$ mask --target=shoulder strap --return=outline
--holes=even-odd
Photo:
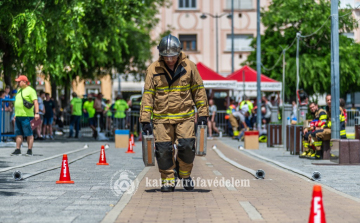
[[[22,99],[24,100],[22,93],[22,88],[20,91]]]

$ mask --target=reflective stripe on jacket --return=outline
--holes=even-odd
[[[340,136],[346,136],[346,128],[344,112],[342,108],[340,106],[340,113],[339,117],[340,121]],[[324,127],[325,128],[330,128],[331,130],[331,108],[327,107],[327,117],[328,119]]]
[[[140,113],[140,122],[150,122],[151,114],[153,112],[153,123],[168,123],[175,124],[194,117],[194,106],[196,106],[198,111],[198,116],[208,116],[208,101],[202,79],[194,63],[188,59],[184,53],[180,53],[176,69],[175,70],[173,78],[165,67],[165,63],[162,57],[150,65],[147,69]]]

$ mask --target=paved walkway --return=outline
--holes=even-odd
[[[150,185],[155,180],[160,183],[157,167],[144,168],[141,151],[141,143],[137,141],[134,154],[125,154],[126,149],[114,149],[114,143],[110,143],[110,149],[105,150],[109,166],[97,166],[101,142],[86,141],[90,148],[67,155],[70,161],[90,153],[96,152],[69,165],[72,180],[76,181],[74,185],[58,185],[54,182],[59,179],[60,168],[34,176],[23,181],[13,181],[11,174],[15,169],[0,173],[0,222],[100,222],[111,214],[115,214],[113,222],[248,222],[256,221],[275,222],[304,222],[308,220],[313,182],[295,174],[254,158],[236,149],[242,143],[226,138],[219,140],[208,141],[208,155],[204,157],[197,157],[192,175],[199,184],[193,192],[185,192],[180,185],[174,193],[160,193],[160,185]],[[51,157],[56,155],[83,148],[85,143],[74,140],[53,142],[51,141],[34,143],[34,157],[10,156],[14,148],[0,148],[0,171],[6,168]],[[346,166],[333,169],[327,166],[314,167],[310,161],[298,159],[279,148],[264,148],[253,151],[270,158],[281,160],[288,165],[303,165],[304,171],[318,170],[324,175],[321,183],[331,186],[329,182],[346,188],[342,176],[354,185],[358,177],[351,178],[351,171],[357,171]],[[325,185],[323,191],[327,222],[360,222],[360,204],[358,200],[349,198]],[[221,159],[211,148],[215,143],[225,156],[253,170],[262,169],[266,171],[265,180],[257,180],[250,174],[238,169]],[[61,156],[49,160],[17,169],[26,175],[61,164]],[[135,177],[146,172],[133,197],[123,195],[121,180]],[[222,185],[222,179],[236,182],[231,185]],[[118,171],[128,171],[126,177]],[[26,153],[26,147],[21,152]],[[125,198],[130,198],[128,204]]]
[[[146,186],[146,181],[159,179],[158,167],[151,167],[140,183],[137,191],[119,215],[115,222],[249,222],[261,220],[268,222],[304,222],[308,221],[313,182],[294,174],[248,156],[229,147],[229,143],[223,143],[218,140],[208,141],[208,153],[206,158],[196,157],[192,178],[210,180],[225,178],[230,179],[249,180],[250,187],[238,187],[234,185],[227,187],[217,187],[213,185],[199,186],[192,192],[185,192],[180,185],[173,193],[161,193],[158,186]],[[359,222],[360,216],[360,203],[324,187],[323,194],[327,222]],[[255,170],[262,169],[266,172],[266,180],[257,180],[250,174],[238,169],[221,159],[211,148],[215,143],[224,155],[242,165]]]
[[[135,148],[135,154],[125,154],[126,149],[114,149],[114,143],[109,143],[110,149],[106,149],[106,156],[109,166],[97,166],[96,164],[99,160],[100,149],[104,142],[98,142],[90,139],[86,141],[90,148],[68,155],[69,162],[70,161],[92,152],[96,152],[73,163],[69,164],[71,179],[76,183],[72,184],[54,184],[59,179],[60,168],[37,175],[22,181],[14,181],[12,174],[14,170],[19,170],[26,176],[32,173],[52,167],[61,165],[62,158],[62,154],[66,152],[83,148],[85,143],[73,139],[61,142],[51,142],[53,141],[40,142],[36,141],[33,147],[35,156],[30,157],[22,156],[9,156],[15,148],[0,148],[0,170],[10,167],[51,157],[55,155],[60,154],[57,158],[24,167],[0,173],[0,222],[7,222],[11,223],[18,222],[79,222],[83,223],[96,222],[100,222],[109,211],[114,207],[121,197],[121,194],[115,194],[111,188],[119,177],[118,171],[123,170],[127,170],[132,172],[135,176],[129,176],[134,178],[143,170],[144,166],[141,157],[141,143],[137,142]],[[26,153],[26,143],[21,153]]]
[[[315,171],[320,171],[322,178],[320,183],[329,186],[337,190],[358,198],[360,198],[360,186],[359,182],[360,176],[360,165],[313,165],[316,164],[335,164],[328,160],[318,160],[300,159],[298,156],[290,155],[290,152],[281,147],[266,147],[266,143],[260,143],[260,147],[259,150],[250,150],[257,154],[265,157],[279,162],[307,173],[311,175]],[[222,138],[221,141],[228,145],[237,150],[239,145],[243,146],[245,144],[229,138]]]

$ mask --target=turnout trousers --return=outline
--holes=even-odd
[[[233,114],[230,114],[229,117],[229,121],[233,131],[233,138],[239,135],[239,129],[238,131],[239,124],[236,118]]]
[[[194,119],[190,119],[183,122],[175,124],[163,123],[154,123],[153,126],[155,141],[155,154],[157,161],[162,180],[162,185],[166,185],[175,186],[175,179],[174,170],[176,170],[180,178],[189,178],[193,167],[193,163],[195,156],[195,142]],[[175,142],[177,150],[176,159],[175,158],[175,153],[174,146]]]
[[[312,137],[314,141],[313,145],[315,146],[317,151],[321,150],[322,142],[323,141],[330,140],[331,138],[331,129],[327,128],[324,129],[316,130],[312,133]]]
[[[311,145],[309,145],[311,138],[311,133],[309,130],[307,133],[303,135],[303,144],[302,142],[303,148],[303,152],[307,152],[309,150],[309,146]]]

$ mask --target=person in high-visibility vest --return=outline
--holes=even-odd
[[[110,100],[106,100],[106,104],[104,114],[105,112],[106,120],[106,129],[107,131],[111,131],[111,127],[113,114],[111,110],[111,109],[113,105],[112,105]]]
[[[125,127],[125,121],[126,115],[125,113],[128,108],[129,110],[129,107],[127,103],[122,97],[122,95],[118,95],[114,104],[114,108],[115,112],[114,116],[115,124],[118,129],[124,129]]]
[[[244,100],[239,104],[239,110],[241,110],[242,114],[245,114],[246,110],[247,111],[251,114],[251,112],[253,108],[254,107],[252,102],[251,102],[247,96],[244,96]],[[246,108],[247,106],[247,109]]]
[[[332,126],[331,119],[331,96],[329,93],[326,97],[327,108],[326,106],[327,118],[326,122],[324,125],[323,124],[321,129],[317,130],[312,133],[312,137],[314,141],[313,143],[316,148],[316,154],[312,154],[311,159],[322,159],[322,154],[321,150],[322,142],[326,140],[330,140],[331,138],[331,124]],[[345,119],[343,109],[339,106],[340,112],[339,118],[340,120],[340,138],[342,139],[346,139],[346,132]],[[332,153],[331,156],[335,156]]]

